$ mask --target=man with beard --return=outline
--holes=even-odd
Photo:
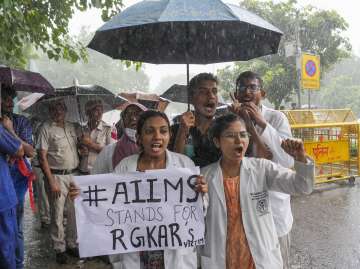
[[[261,104],[261,100],[267,95],[263,88],[263,81],[259,75],[251,71],[247,71],[240,74],[236,81],[236,89],[234,94],[236,99],[233,106],[233,112],[238,114],[243,118],[248,120],[247,124],[254,124],[257,132],[260,138],[267,148],[268,152],[262,152],[261,155],[266,158],[285,167],[290,168],[295,164],[293,158],[284,151],[281,146],[282,141],[292,137],[290,126],[288,121],[285,115],[279,111],[271,109]],[[281,253],[283,258],[284,268],[290,268],[290,233],[293,221],[290,202],[290,195],[273,191],[269,191],[269,195],[273,217],[280,244]],[[260,157],[257,151],[256,144],[246,153],[251,156]]]
[[[103,111],[103,105],[101,100],[89,100],[85,105],[85,112],[88,118],[87,131],[83,132],[80,142],[81,143],[80,150],[80,154],[82,157],[80,168],[80,172],[83,174],[89,174],[93,166],[98,155],[105,146],[110,144],[115,143],[115,139],[112,138],[111,133],[111,127],[106,124],[102,119]]]
[[[10,172],[14,185],[18,201],[16,209],[17,225],[16,263],[16,268],[19,269],[23,268],[24,254],[24,241],[23,228],[24,206],[25,195],[28,188],[29,177],[32,176],[30,164],[26,158],[12,158],[9,163]],[[24,150],[24,157],[32,158],[34,156],[34,152],[32,136],[32,128],[29,120],[24,116],[13,113],[14,103],[13,99],[16,97],[16,92],[11,88],[3,85],[1,89],[1,102],[2,124],[11,134],[21,142]]]
[[[170,149],[176,152],[186,154],[192,159],[197,166],[203,167],[218,160],[220,156],[220,154],[218,150],[209,139],[207,133],[216,112],[216,108],[218,104],[217,88],[218,82],[217,78],[212,73],[200,73],[191,79],[189,85],[189,93],[191,102],[194,107],[194,113],[187,111],[180,116],[180,123],[172,125],[172,139],[169,145]],[[192,140],[193,154],[187,154],[186,147],[187,140],[189,143],[189,137]]]

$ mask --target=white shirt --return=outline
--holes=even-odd
[[[101,174],[112,173],[114,169],[113,168],[112,160],[115,149],[117,144],[115,143],[111,143],[113,144],[106,145],[97,156],[91,171],[90,170],[91,174]]]
[[[261,113],[266,121],[267,124],[260,137],[265,144],[269,147],[273,156],[272,161],[285,167],[290,168],[294,166],[294,159],[281,148],[281,144],[282,140],[292,137],[290,125],[285,115],[281,112],[267,107],[261,104]],[[291,211],[290,196],[291,195],[273,191],[269,191],[269,195],[271,202],[271,207],[273,214],[276,230],[279,237],[281,237],[289,233],[291,230],[293,222],[293,216]]]
[[[292,137],[290,125],[285,115],[281,112],[262,105],[261,108],[261,112],[267,123],[267,125],[260,136],[262,140],[270,149],[273,156],[272,161],[287,168],[292,168],[294,164],[293,158],[284,151],[281,147],[282,140]],[[293,217],[291,209],[290,195],[288,194],[272,191],[270,191],[269,194],[273,216],[278,237],[282,237],[290,232],[293,224]]]
[[[90,135],[91,141],[103,147],[105,146],[117,142],[111,136],[111,127],[107,125],[104,121],[101,120],[96,128],[91,131]],[[88,169],[91,170],[99,153],[95,151],[95,150],[89,149],[88,162]]]

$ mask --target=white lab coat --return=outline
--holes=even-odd
[[[257,269],[283,269],[283,264],[278,239],[276,232],[269,199],[268,191],[273,190],[291,194],[300,193],[304,193],[308,194],[312,192],[314,177],[314,164],[312,160],[308,158],[307,164],[295,162],[295,168],[296,172],[264,159],[250,158],[244,158],[240,170],[240,202],[244,229],[249,246],[255,265]],[[226,268],[227,213],[223,182],[223,177],[219,161],[204,168],[201,171],[209,185],[209,204],[205,221],[206,228],[205,241],[205,245],[201,250],[201,261],[203,269],[213,269]]]
[[[272,161],[281,165],[287,168],[292,168],[294,164],[293,158],[284,151],[281,147],[282,140],[292,137],[290,125],[285,115],[281,112],[262,105],[261,108],[261,112],[267,123],[266,127],[260,136],[262,140],[270,149],[273,156]],[[293,224],[293,217],[291,209],[291,198],[289,194],[272,191],[270,191],[269,194],[274,221],[278,237],[284,236],[290,232]]]
[[[195,249],[187,248],[185,249],[179,249],[175,250],[167,249],[164,250],[164,259],[165,269],[197,269],[197,257]],[[140,269],[140,261],[139,252],[115,255],[111,255],[111,261],[114,269]],[[196,167],[191,159],[184,155],[173,152],[166,150],[166,168],[176,167],[179,168],[194,168]],[[123,159],[115,168],[114,173],[122,173],[136,171],[139,154],[135,154]]]

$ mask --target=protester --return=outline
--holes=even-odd
[[[173,137],[169,147],[171,150],[188,155],[194,161],[195,165],[202,167],[207,165],[219,159],[219,152],[211,143],[207,135],[208,129],[215,115],[218,103],[217,88],[218,80],[212,73],[200,73],[191,79],[189,83],[189,92],[191,103],[195,109],[194,113],[187,111],[180,116],[180,124],[174,124],[171,129]]]
[[[16,255],[15,251],[17,242],[17,228],[16,211],[17,199],[13,181],[11,177],[7,160],[8,156],[12,157],[21,158],[24,156],[24,149],[20,140],[12,136],[4,127],[2,123],[3,119],[0,117],[0,188],[1,192],[0,197],[0,268],[15,269],[16,267]]]
[[[137,126],[137,142],[140,149],[140,153],[128,157],[122,160],[115,168],[115,173],[122,173],[134,171],[141,171],[157,169],[162,169],[174,167],[195,167],[194,163],[186,156],[166,150],[170,139],[170,125],[167,116],[162,112],[152,110],[148,110],[140,115]],[[118,255],[118,261],[113,263],[113,268],[136,269],[138,268],[151,269],[176,269],[197,268],[197,259],[196,252],[191,249],[181,249],[177,250],[167,249],[163,251],[146,251],[141,254],[138,252]],[[207,186],[201,177],[199,177],[197,187],[198,191],[207,192]]]
[[[103,111],[103,105],[101,100],[95,99],[93,100],[89,100],[85,105],[85,112],[88,118],[87,131],[83,131],[80,141],[81,146],[80,149],[82,160],[81,159],[80,171],[83,174],[89,174],[93,166],[98,155],[105,146],[116,142],[112,137],[112,128],[105,123],[102,119]]]
[[[27,193],[29,179],[30,180],[34,179],[31,170],[31,166],[29,162],[26,158],[12,158],[9,162],[10,173],[13,180],[18,201],[16,209],[17,223],[17,234],[16,257],[16,265],[17,269],[21,269],[24,268],[24,240],[23,229],[24,207],[25,194]],[[14,103],[13,99],[16,97],[15,91],[9,87],[3,86],[1,89],[1,102],[2,124],[12,135],[22,143],[24,150],[24,157],[28,157],[30,158],[34,156],[34,151],[32,137],[32,128],[29,120],[24,116],[13,113]]]
[[[137,125],[137,143],[141,153],[129,156],[123,159],[116,167],[114,172],[120,174],[128,172],[170,168],[173,167],[185,167],[190,168],[195,167],[194,163],[187,156],[166,150],[170,139],[170,124],[168,118],[163,112],[153,110],[149,110],[142,113],[139,118]],[[134,269],[138,268],[147,269],[178,269],[197,268],[197,256],[194,249],[184,249],[176,250],[166,249],[163,251],[146,251],[141,253],[137,252],[124,254],[111,255],[112,269]],[[207,193],[207,185],[200,175],[197,180],[196,189],[200,192]],[[75,184],[71,184],[70,195],[73,199],[79,194],[79,190]]]
[[[138,148],[136,142],[136,128],[137,122],[139,117],[142,112],[148,110],[144,106],[138,103],[129,103],[123,110],[121,114],[122,128],[124,130],[122,135],[120,138],[115,144],[111,144],[104,147],[97,157],[92,170],[91,169],[91,174],[96,174],[111,173],[120,161],[124,158],[133,154],[138,153]]]
[[[40,164],[46,178],[46,182],[50,190],[49,201],[50,199],[51,217],[50,233],[53,243],[53,247],[56,253],[56,261],[61,264],[67,263],[67,257],[64,251],[73,256],[78,257],[78,252],[76,240],[76,230],[74,206],[73,201],[70,200],[68,196],[70,185],[73,179],[73,175],[77,175],[77,169],[79,162],[77,151],[77,138],[75,125],[65,121],[65,117],[67,109],[63,100],[54,100],[49,105],[49,112],[51,120],[44,123],[40,130],[37,147],[39,154]],[[67,211],[66,238],[64,232],[64,210],[65,206]]]
[[[222,155],[219,161],[203,168],[201,172],[209,184],[209,203],[205,223],[206,230],[205,239],[206,243],[201,252],[203,269],[216,269],[221,268],[234,269],[243,268],[247,269],[256,268],[283,269],[283,263],[272,213],[271,201],[268,194],[269,190],[294,194],[311,193],[314,179],[314,164],[312,160],[306,157],[302,141],[287,139],[282,142],[282,149],[295,158],[295,172],[278,164],[265,159],[244,157],[249,143],[249,136],[243,120],[234,114],[227,114],[216,119],[210,131],[210,135],[214,143],[221,151]],[[263,146],[259,137],[254,129],[249,129],[257,146]]]
[[[96,158],[91,174],[97,174],[112,173],[119,162],[124,158],[133,154],[138,153],[138,147],[136,143],[136,128],[137,122],[139,117],[142,112],[148,110],[144,106],[138,103],[129,103],[123,110],[121,114],[121,120],[122,124],[121,129],[123,130],[120,139],[116,143],[105,146]],[[118,260],[118,255],[110,255],[109,258],[110,263]]]
[[[243,117],[249,116],[262,142],[267,146],[269,152],[263,152],[262,156],[258,154],[256,147],[252,147],[247,151],[248,156],[264,157],[287,168],[293,167],[294,162],[293,158],[282,149],[281,143],[284,139],[292,137],[290,126],[288,121],[285,115],[279,111],[271,109],[261,103],[262,99],[267,95],[263,87],[263,81],[259,75],[251,71],[247,71],[240,74],[236,81],[236,88],[235,95],[238,103],[235,109],[237,114]],[[281,251],[285,269],[290,268],[290,232],[292,227],[293,219],[290,201],[290,195],[283,193],[270,191],[269,193],[275,225],[279,239]]]

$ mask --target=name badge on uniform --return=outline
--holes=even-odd
[[[264,191],[260,192],[250,193],[251,197],[251,198],[255,203],[256,201],[256,205],[255,207],[258,215],[261,216],[269,213],[269,195],[267,191]]]

